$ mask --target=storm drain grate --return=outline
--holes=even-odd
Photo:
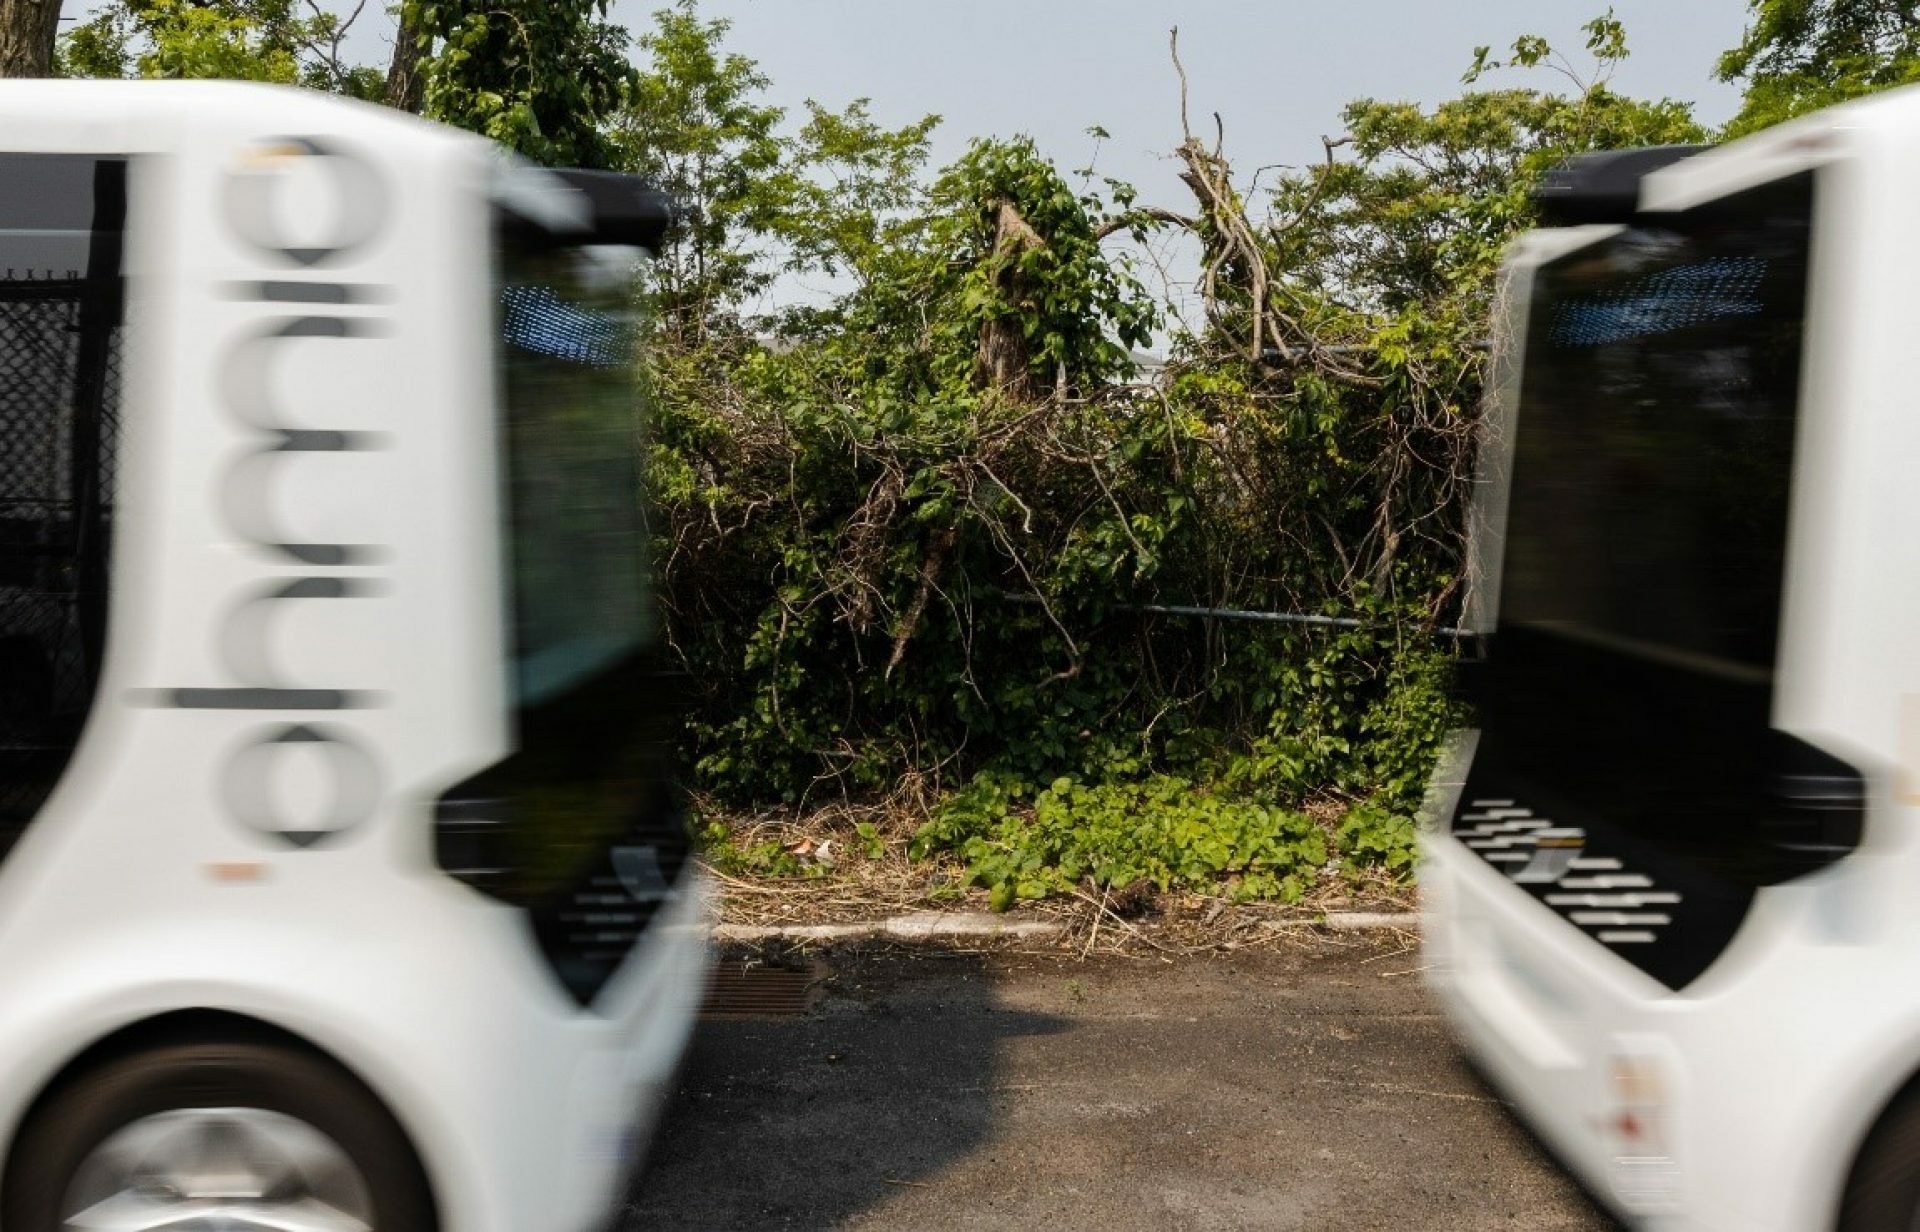
[[[726,960],[717,964],[710,975],[700,1016],[707,1021],[746,1020],[803,1016],[812,1007],[820,984],[826,973],[824,964],[817,960],[802,969],[774,967],[738,960]]]

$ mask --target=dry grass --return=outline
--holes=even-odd
[[[789,814],[726,818],[743,847],[776,841],[803,861],[807,871],[801,876],[765,877],[731,875],[709,868],[721,894],[721,918],[729,923],[770,926],[865,922],[917,911],[987,911],[987,891],[963,887],[964,865],[948,856],[910,862],[906,854],[909,838],[925,818],[924,804],[916,800],[867,805],[834,805],[799,816]],[[1016,908],[1010,918],[1058,920],[1066,930],[1052,950],[1086,954],[1201,953],[1324,942],[1316,925],[1330,912],[1411,912],[1415,899],[1413,886],[1374,870],[1356,876],[1338,872],[1323,872],[1319,884],[1299,903],[1233,903],[1223,897],[1194,894],[1160,895],[1142,909],[1118,902],[1111,892],[1084,890]],[[874,826],[882,847],[876,859],[855,828],[864,823]],[[1338,819],[1339,805],[1307,810],[1329,827]]]

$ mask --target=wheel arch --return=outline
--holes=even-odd
[[[1798,1116],[1792,1127],[1798,1148],[1781,1160],[1782,1209],[1792,1212],[1792,1221],[1781,1226],[1836,1229],[1844,1201],[1868,1148],[1893,1111],[1909,1100],[1920,1102],[1920,1007],[1903,1006],[1867,1021],[1849,1020],[1844,1030],[1800,1038],[1797,1044],[1811,1056],[1831,1058],[1831,1064],[1816,1065],[1797,1105]]]
[[[410,1148],[434,1214],[435,1225],[443,1227],[446,1208],[433,1167],[408,1119],[397,1110],[380,1087],[335,1052],[296,1032],[259,1016],[233,1010],[202,1006],[169,1010],[133,1019],[79,1047],[44,1081],[0,1135],[0,1188],[10,1176],[20,1130],[67,1086],[100,1066],[148,1051],[179,1044],[232,1043],[282,1048],[299,1052],[322,1063],[359,1088],[389,1116]]]
[[[1841,1210],[1868,1149],[1896,1109],[1920,1098],[1920,1038],[1908,1043],[1902,1053],[1894,1056],[1886,1071],[1895,1077],[1861,1093],[1865,1096],[1856,1107],[1870,1108],[1870,1115],[1857,1118],[1830,1178],[1826,1203],[1826,1227],[1837,1227]]]

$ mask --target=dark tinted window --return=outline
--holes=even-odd
[[[1811,182],[1803,176],[1672,221],[1636,227],[1545,267],[1535,282],[1510,512],[1502,623],[1541,625],[1754,669],[1771,669],[1780,605],[1808,254]]]
[[[1673,216],[1658,215],[1543,267],[1535,276],[1516,420],[1512,459],[1500,619],[1485,660],[1467,670],[1482,732],[1454,828],[1471,849],[1590,938],[1676,990],[1705,972],[1738,931],[1757,889],[1840,858],[1859,841],[1862,781],[1852,768],[1771,726],[1812,229],[1813,183],[1802,176]]]
[[[636,250],[569,246],[509,228],[503,237],[498,310],[504,401],[502,431],[512,657],[514,749],[508,758],[443,795],[438,808],[438,853],[442,868],[481,890],[527,909],[536,940],[562,985],[584,1005],[594,999],[674,892],[691,849],[685,815],[669,769],[674,712],[656,660],[658,635],[647,571],[649,548],[639,467],[642,411],[633,311]]]
[[[647,549],[638,463],[640,407],[633,311],[635,255],[631,250],[520,244],[509,240],[504,247],[500,306],[503,353],[505,456],[514,655],[516,750],[498,780],[513,810],[508,864],[521,898],[541,898],[568,882],[624,834],[655,777],[642,727],[648,715],[633,676],[652,636],[645,571]]]
[[[517,693],[523,707],[566,692],[640,647],[652,633],[646,583],[647,537],[642,515],[638,470],[639,408],[632,309],[634,252],[616,248],[526,248],[508,246],[501,303],[505,357],[512,606],[515,625]]]
[[[118,432],[122,235],[125,210],[125,162],[91,157],[0,154],[0,852],[39,809],[64,769],[94,698],[105,636],[108,542],[112,524],[114,456]]]

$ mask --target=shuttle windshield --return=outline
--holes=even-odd
[[[1502,621],[1608,643],[1626,653],[1681,656],[1703,669],[1765,675],[1771,671],[1781,598],[1789,479],[1799,378],[1809,216],[1809,184],[1802,178],[1743,196],[1722,209],[1632,227],[1541,269],[1534,287],[1509,523]]]
[[[1851,768],[1772,726],[1773,682],[1780,626],[1813,228],[1814,181],[1803,174],[1676,214],[1653,214],[1542,266],[1533,278],[1512,442],[1512,451],[1498,622],[1471,688],[1481,734],[1457,831],[1491,863],[1648,973],[1677,989],[1700,974],[1734,934],[1758,886],[1790,878],[1841,856],[1859,841],[1859,777]],[[1581,891],[1597,868],[1658,908],[1629,914],[1636,927],[1608,927],[1612,914],[1584,910]],[[1486,825],[1515,825],[1523,836],[1488,838]]]
[[[504,256],[500,308],[503,336],[512,598],[516,642],[514,684],[519,704],[531,707],[568,690],[639,649],[652,635],[646,576],[647,546],[638,472],[639,425],[633,275],[640,254],[621,247],[534,248],[510,244]]]

